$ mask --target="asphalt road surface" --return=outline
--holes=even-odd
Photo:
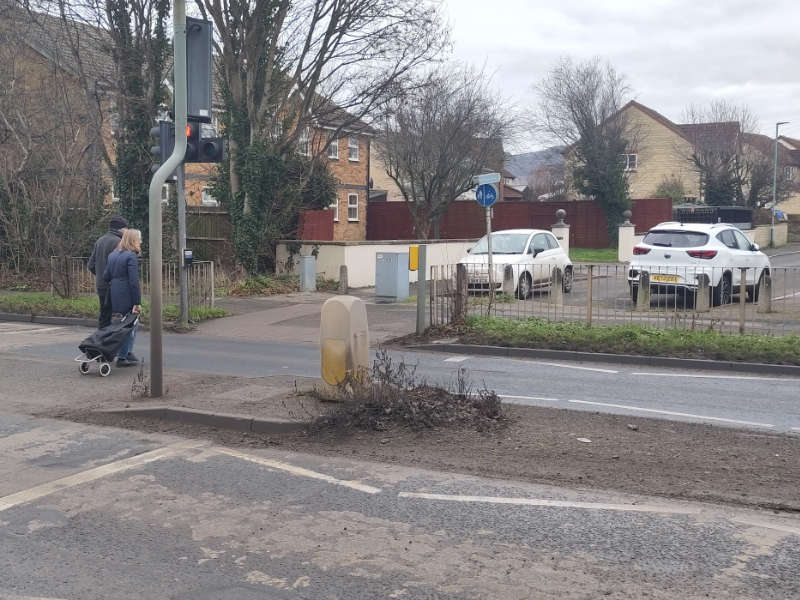
[[[581,490],[577,491],[268,450],[240,450],[213,446],[207,442],[0,414],[0,598],[7,600],[229,600],[488,599],[607,598],[652,599],[733,598],[783,599],[800,597],[800,521],[799,517]]]
[[[711,423],[721,425],[784,432],[800,432],[800,378],[734,373],[692,371],[603,363],[585,363],[461,356],[437,353],[391,350],[391,357],[417,366],[418,375],[443,385],[453,384],[461,369],[476,386],[485,386],[503,396],[506,402]],[[291,375],[309,377],[319,377],[319,352],[314,344],[300,344],[240,341],[190,335],[164,335],[166,369],[246,376]],[[70,360],[77,354],[77,344],[90,330],[81,328],[25,325],[25,335],[13,333],[17,324],[0,324],[0,352]],[[136,353],[146,359],[150,342],[146,333],[137,334]],[[129,372],[117,368],[111,376],[129,376]]]

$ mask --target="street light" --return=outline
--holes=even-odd
[[[778,131],[780,126],[789,122],[777,122],[776,127],[774,151],[774,165],[772,209],[770,235],[770,247],[774,249],[774,229],[776,208],[777,196],[777,174],[778,152]]]

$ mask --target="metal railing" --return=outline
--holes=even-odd
[[[498,266],[494,277],[495,295],[488,294],[488,273],[485,265],[438,265],[430,268],[430,321],[433,326],[452,323],[469,315],[487,315],[512,319],[540,318],[545,320],[583,322],[589,325],[635,323],[661,328],[704,329],[733,333],[742,332],[778,335],[800,332],[800,267],[770,267],[769,271],[754,267],[721,268],[644,266],[635,269],[623,264],[581,264],[573,264],[568,272],[542,265]]]
[[[51,293],[66,297],[73,297],[96,292],[96,278],[88,269],[88,257],[50,257],[50,271]],[[187,275],[189,299],[189,306],[213,307],[215,303],[215,267],[213,261],[194,261],[188,271]],[[177,303],[179,298],[179,263],[163,263],[162,279],[163,295],[166,301]],[[139,260],[140,282],[143,294],[146,298],[150,293],[150,275],[149,262],[143,258]]]

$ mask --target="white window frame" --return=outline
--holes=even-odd
[[[359,198],[358,193],[352,192],[354,193],[348,193],[347,212],[348,222],[359,222],[359,208],[358,204],[359,202]],[[351,209],[355,209],[355,216],[351,216]],[[355,204],[351,203],[354,198],[355,200]]]
[[[339,200],[338,195],[336,199],[331,205],[328,206],[333,210],[333,221],[335,222],[339,222]]]
[[[638,169],[638,154],[634,153],[629,153],[627,154],[622,154],[621,157],[624,157],[625,164],[624,171],[634,171]]]
[[[201,204],[204,206],[220,206],[219,201],[211,194],[210,190],[210,186],[203,186],[201,192]],[[207,201],[208,198],[211,201]]]
[[[328,158],[332,160],[339,160],[339,138],[335,138],[331,140],[328,146]]]
[[[310,131],[309,127],[304,127],[299,136],[298,141],[298,153],[304,156],[310,156]]]
[[[359,162],[359,141],[357,136],[348,136],[348,157],[349,161],[354,162]]]
[[[797,175],[798,167],[792,165],[788,165],[784,167],[784,176],[785,180],[790,181],[794,181]]]
[[[117,192],[117,185],[116,178],[111,178],[111,200],[112,204],[120,202],[120,198]]]

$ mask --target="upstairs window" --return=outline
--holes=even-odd
[[[348,156],[350,161],[359,161],[359,142],[357,137],[351,136],[348,139]]]
[[[348,194],[348,221],[358,221],[358,194],[354,193]]]
[[[310,156],[310,145],[309,141],[310,137],[309,128],[305,127],[301,132],[298,142],[298,153],[304,156]]]
[[[339,156],[339,139],[333,139],[330,143],[328,149],[328,159],[338,160]]]
[[[339,203],[338,198],[329,206],[333,211],[333,218],[334,222],[338,222],[339,220]]]
[[[786,180],[790,181],[794,181],[797,177],[798,167],[796,166],[784,166],[784,176]]]

